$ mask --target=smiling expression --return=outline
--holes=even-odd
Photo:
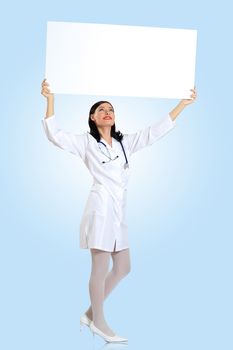
[[[99,106],[98,106],[94,113],[94,114],[91,115],[91,119],[95,122],[97,126],[110,126],[114,125],[115,121],[115,116],[113,107],[108,103],[103,103]]]

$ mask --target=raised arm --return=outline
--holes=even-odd
[[[190,95],[190,99],[182,99],[169,114],[173,121],[174,120],[177,118],[177,117],[183,110],[186,106],[192,103],[196,100],[197,92],[196,94],[196,89],[194,86],[194,89],[190,89],[191,92],[192,90],[192,94]]]
[[[47,106],[46,117],[42,119],[42,124],[46,135],[49,141],[50,141],[56,146],[73,154],[78,155],[85,161],[86,147],[87,149],[88,138],[86,133],[80,134],[76,134],[60,129],[54,114],[54,94],[50,93],[49,85],[45,78],[42,83],[42,87],[41,94],[47,98]]]
[[[166,134],[176,126],[175,120],[177,117],[185,107],[195,101],[196,97],[196,93],[195,89],[189,89],[193,92],[189,99],[184,99],[179,102],[172,111],[151,125],[134,133],[130,134],[124,134],[124,138],[128,145],[128,149],[130,154],[131,154],[147,146],[152,145],[156,141]]]
[[[42,86],[41,94],[47,98],[47,106],[46,115],[45,119],[50,117],[54,115],[54,94],[50,92],[49,85],[50,84],[46,81],[46,77],[42,82],[41,86]]]
[[[136,132],[131,134],[124,134],[124,136],[123,140],[125,140],[128,146],[129,155],[130,154],[134,153],[144,148],[144,147],[152,145],[155,142],[168,132],[175,127],[176,123],[172,120],[169,114],[166,114],[166,115],[151,125]]]

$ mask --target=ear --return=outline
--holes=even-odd
[[[92,113],[90,117],[93,122],[94,120],[93,115]]]

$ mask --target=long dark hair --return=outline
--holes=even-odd
[[[98,143],[100,140],[100,135],[97,127],[95,123],[91,118],[91,115],[95,113],[96,109],[103,103],[107,103],[111,105],[113,109],[113,107],[111,103],[107,101],[98,101],[92,106],[89,113],[89,117],[88,122],[90,129],[90,133],[97,141]],[[111,136],[120,142],[122,140],[123,136],[123,135],[120,131],[116,131],[115,128],[115,123],[113,124],[111,128]]]

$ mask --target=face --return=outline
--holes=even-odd
[[[97,107],[94,114],[91,115],[91,119],[96,122],[96,126],[110,126],[114,125],[115,121],[115,116],[113,107],[108,103],[102,103],[101,105]]]

